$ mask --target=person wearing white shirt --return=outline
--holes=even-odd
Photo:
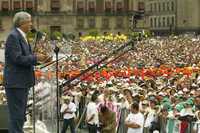
[[[98,108],[96,103],[97,99],[97,96],[96,95],[92,95],[91,100],[88,104],[87,107],[86,117],[86,121],[88,125],[88,127],[89,133],[97,133],[97,126],[99,123],[98,113],[98,109],[96,108]]]
[[[143,114],[139,112],[139,104],[135,102],[131,105],[131,109],[130,109],[131,111],[129,115],[127,117],[125,121],[125,125],[129,128],[128,129],[127,133],[143,133],[143,128],[144,118]]]
[[[63,96],[64,103],[61,107],[61,111],[60,111],[63,115],[64,120],[63,125],[63,127],[61,133],[65,133],[68,127],[69,125],[70,127],[71,133],[75,133],[75,121],[74,121],[76,109],[76,105],[72,102],[70,101],[70,97],[68,96]]]

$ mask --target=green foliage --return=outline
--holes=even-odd
[[[27,37],[29,40],[31,44],[32,42],[33,41],[35,37],[35,33],[29,32],[27,33]]]
[[[88,35],[96,37],[97,35],[98,37],[98,33],[99,34],[97,29],[93,29],[89,31],[88,34]]]
[[[142,32],[132,32],[128,33],[129,38],[137,38],[142,37],[143,38],[152,37],[152,33],[149,31],[146,31]]]
[[[54,40],[61,40],[63,38],[63,34],[61,32],[55,31],[52,33],[51,34],[51,39]]]
[[[69,33],[67,34],[63,33],[63,38],[65,38],[67,40],[74,40],[75,39],[75,35],[73,33]]]

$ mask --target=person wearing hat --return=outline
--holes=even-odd
[[[98,117],[99,113],[98,115],[97,102],[96,104],[97,100],[97,95],[93,94],[91,97],[91,101],[89,102],[87,106],[86,117],[86,121],[88,125],[88,129],[89,133],[97,133],[97,131],[98,127],[97,127],[99,123],[99,115]]]
[[[64,96],[62,97],[64,101],[64,102],[62,106],[61,105],[61,110],[59,111],[63,114],[64,122],[63,120],[63,125],[61,133],[65,133],[69,125],[70,127],[71,133],[75,133],[75,122],[74,117],[75,119],[76,105],[72,102],[70,101],[70,97],[68,96]]]
[[[127,133],[143,133],[143,129],[144,117],[142,113],[140,113],[139,108],[139,104],[136,102],[135,102],[131,105],[130,109],[131,111],[127,117],[125,121],[125,125],[129,128],[128,129]]]

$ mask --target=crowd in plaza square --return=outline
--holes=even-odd
[[[67,125],[70,125],[71,132],[75,132],[75,128],[76,124],[74,120],[79,119],[84,112],[86,114],[79,127],[83,128],[86,124],[90,133],[97,132],[98,129],[103,133],[114,133],[117,131],[120,133],[145,133],[157,131],[161,133],[171,133],[200,132],[200,125],[198,126],[200,115],[200,63],[200,37],[192,35],[179,35],[181,36],[155,37],[144,38],[140,41],[136,41],[132,49],[115,60],[106,64],[103,62],[99,65],[101,69],[95,68],[96,72],[89,72],[77,79],[78,83],[73,83],[63,87],[63,93],[61,97],[62,104],[61,111],[64,115],[63,133]],[[59,62],[59,80],[61,83],[76,76],[89,67],[100,61],[110,53],[124,44],[129,40],[127,36],[122,34],[118,35],[110,35],[94,37],[82,37],[77,40],[64,40],[57,41],[61,49],[61,53],[67,57]],[[48,81],[55,77],[55,64],[43,68],[46,70],[38,69],[35,72],[38,85],[38,95],[45,96],[39,93],[50,93],[49,86],[42,84],[44,80]],[[0,103],[6,103],[3,87],[0,91]],[[50,46],[46,51],[51,51],[48,53],[53,53]],[[45,39],[46,45],[52,42]],[[110,58],[114,59],[118,55],[114,55]],[[3,69],[3,63],[1,63],[1,72]],[[83,112],[86,107],[87,111]],[[63,111],[68,108],[68,111]],[[66,50],[68,53],[66,56]]]

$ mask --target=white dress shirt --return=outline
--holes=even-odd
[[[141,114],[140,112],[136,114],[131,113],[127,116],[126,121],[126,122],[131,123],[135,123],[141,126],[139,127],[141,128],[130,128],[129,126],[127,133],[143,133],[143,128],[144,118],[143,114]]]
[[[23,37],[27,44],[28,44],[28,41],[26,37],[26,33],[24,32],[19,28],[17,28],[17,29]]]
[[[76,105],[72,102],[68,103],[70,104],[65,104],[64,102],[63,106],[62,104],[61,111],[59,112],[64,113],[63,118],[66,119],[70,119],[75,117],[76,107]],[[72,112],[74,113],[65,113],[64,114],[65,110]]]
[[[94,125],[95,124],[96,126],[99,122],[98,113],[98,111],[96,103],[92,102],[89,102],[87,106],[86,118],[87,120],[91,118],[92,115],[94,115],[94,118],[90,121],[88,121],[89,124]]]

